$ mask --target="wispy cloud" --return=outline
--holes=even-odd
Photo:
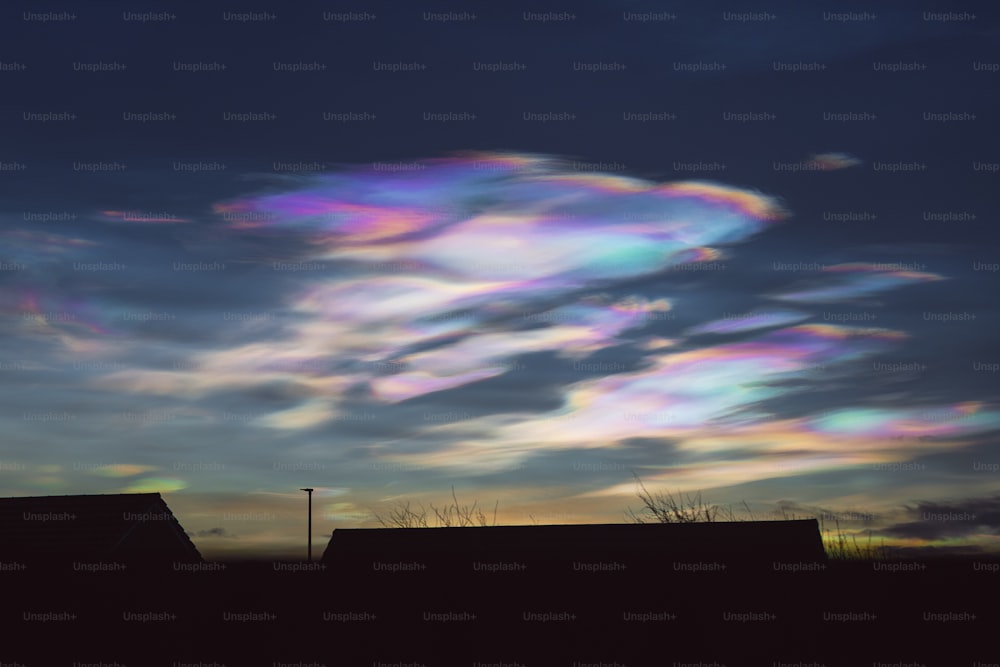
[[[756,191],[703,182],[664,182],[575,170],[571,161],[539,155],[471,154],[450,158],[359,167],[270,179],[266,190],[218,202],[200,217],[129,222],[122,211],[105,211],[63,233],[23,229],[7,235],[0,306],[9,353],[0,362],[7,406],[22,436],[11,443],[11,460],[30,460],[33,446],[72,447],[76,468],[27,471],[15,489],[26,493],[71,488],[109,492],[246,493],[224,505],[226,515],[256,503],[269,509],[239,520],[241,539],[254,546],[283,533],[277,516],[299,516],[300,486],[314,486],[318,510],[329,521],[364,523],[370,501],[446,485],[456,476],[475,480],[535,511],[551,500],[589,508],[635,496],[629,470],[638,469],[651,490],[723,490],[880,469],[923,456],[952,456],[1000,429],[1000,413],[991,395],[929,389],[893,382],[894,356],[925,344],[912,316],[899,318],[897,297],[947,285],[955,276],[914,262],[826,261],[822,252],[802,259],[818,270],[737,273],[740,259],[758,259],[757,239],[790,215],[776,198]],[[880,326],[848,326],[849,318],[822,310],[832,303],[865,307]],[[934,524],[892,526],[899,539],[948,537]],[[217,516],[194,518],[203,539],[214,540]]]

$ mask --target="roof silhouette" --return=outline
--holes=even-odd
[[[139,493],[17,497],[0,498],[0,556],[53,560],[81,560],[88,559],[201,561],[201,556],[159,493]]]
[[[437,559],[482,558],[529,558],[546,559],[631,556],[640,557],[727,558],[739,560],[800,560],[819,561],[827,559],[816,519],[802,520],[652,524],[595,524],[473,527],[335,529],[321,560],[326,562],[373,557],[420,556]]]

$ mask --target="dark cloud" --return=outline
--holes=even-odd
[[[228,532],[225,528],[218,527],[208,529],[200,530],[192,532],[186,531],[189,536],[194,537],[218,537],[235,538],[236,536]]]
[[[886,555],[893,559],[903,559],[924,560],[942,558],[952,559],[959,558],[990,557],[995,557],[996,553],[976,545],[965,545],[961,546],[935,546],[913,547],[894,547],[886,549]]]
[[[570,448],[554,451],[543,451],[529,457],[515,468],[501,472],[477,475],[477,484],[483,486],[534,485],[550,485],[569,484],[583,492],[601,489],[609,486],[634,481],[633,472],[641,478],[646,472],[655,473],[690,459],[689,454],[679,452],[676,443],[664,438],[630,438],[616,444],[614,448]]]
[[[963,537],[979,533],[1000,535],[1000,494],[990,497],[976,498],[951,502],[937,502],[927,501],[919,502],[914,506],[905,506],[911,520],[895,524],[882,529],[881,532],[889,536],[930,540]]]

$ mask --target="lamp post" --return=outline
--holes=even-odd
[[[302,488],[301,490],[308,493],[308,561],[312,563],[312,501],[311,503],[313,488]]]

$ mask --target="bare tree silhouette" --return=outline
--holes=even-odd
[[[678,494],[649,491],[634,470],[633,475],[638,486],[637,495],[644,505],[637,511],[629,507],[625,513],[628,521],[635,524],[658,523],[687,523],[729,521],[755,521],[760,520],[746,502],[742,503],[743,511],[738,515],[732,506],[722,507],[704,502],[700,491],[694,494]],[[458,500],[453,485],[451,491],[452,502],[440,508],[430,503],[430,510],[418,503],[415,510],[409,501],[399,501],[386,512],[373,511],[374,518],[383,528],[390,528],[495,526],[499,500],[495,504],[491,519],[478,506],[478,501],[463,506]],[[883,545],[877,547],[871,544],[872,534],[868,531],[868,544],[858,544],[856,536],[846,536],[837,520],[835,535],[826,527],[822,515],[817,515],[828,557],[839,559],[883,559],[889,557],[890,549]],[[782,507],[781,518],[787,520],[799,518]],[[529,514],[533,525],[538,525],[537,519]]]
[[[689,495],[685,498],[676,497],[671,493],[650,493],[638,476],[633,472],[634,476],[639,487],[637,494],[644,506],[638,513],[628,507],[626,517],[633,523],[680,523],[715,522],[721,510],[718,506],[705,504],[702,500],[700,491],[694,496]],[[728,514],[732,516],[731,507]]]
[[[478,501],[474,501],[471,505],[460,505],[452,485],[452,503],[441,508],[430,505],[432,511],[438,527],[452,527],[485,526],[496,525],[496,516],[499,500],[495,505],[491,523],[481,509],[477,508]],[[430,527],[427,509],[418,503],[419,511],[412,509],[409,501],[400,501],[386,514],[373,512],[375,518],[381,526],[388,528]]]

